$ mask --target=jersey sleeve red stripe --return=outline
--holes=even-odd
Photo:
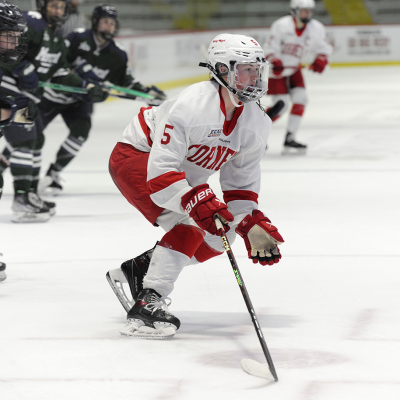
[[[160,191],[181,180],[185,179],[186,176],[184,172],[175,172],[171,171],[173,172],[168,172],[164,174],[152,179],[147,182],[147,187],[150,193],[151,194],[156,193]]]
[[[224,191],[223,194],[224,201],[226,204],[232,201],[237,200],[245,200],[254,202],[258,204],[258,194],[254,192],[245,190],[232,190],[230,191]]]
[[[152,141],[150,137],[150,129],[147,125],[145,121],[145,119],[143,113],[147,110],[151,109],[153,107],[142,107],[138,115],[138,119],[141,127],[147,139],[148,144],[151,148],[152,146]]]

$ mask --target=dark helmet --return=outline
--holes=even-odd
[[[55,28],[59,27],[65,22],[68,17],[69,13],[69,0],[56,0],[58,1],[62,1],[66,3],[64,15],[61,17],[52,17],[48,20],[46,14],[47,4],[54,0],[36,0],[37,10],[41,13],[43,17],[47,22],[50,25]]]
[[[118,13],[115,7],[108,5],[102,4],[98,4],[94,9],[91,17],[92,29],[95,32],[100,34],[104,39],[108,40],[112,40],[117,34],[119,28]],[[108,32],[97,32],[98,25],[101,18],[107,18],[105,17],[112,18],[116,21],[116,31],[112,34]]]
[[[27,52],[27,39],[26,35],[27,25],[25,20],[19,8],[13,4],[0,2],[0,32],[12,32],[19,33],[18,40],[14,49],[0,49],[0,61],[9,65],[18,63],[23,58]],[[8,39],[8,36],[4,36]]]

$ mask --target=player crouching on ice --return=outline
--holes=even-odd
[[[238,233],[243,238],[250,258],[264,265],[278,263],[281,257],[278,247],[284,240],[264,214],[257,209],[261,175],[260,164],[271,128],[271,120],[259,106],[258,100],[267,92],[268,68],[261,46],[249,36],[220,34],[209,45],[207,63],[199,63],[210,70],[213,79],[190,86],[179,95],[157,107],[142,108],[124,132],[123,137],[111,154],[109,167],[112,178],[124,197],[154,225],[163,227],[166,233],[154,248],[133,259],[124,262],[121,268],[107,272],[108,281],[127,312],[128,323],[121,332],[122,335],[141,338],[160,339],[172,337],[180,325],[179,319],[169,312],[165,300],[172,291],[176,280],[185,266],[202,262],[223,253],[224,249],[213,219],[217,214],[225,226],[230,244]],[[219,201],[207,183],[208,177],[220,170],[220,181],[225,202]],[[124,284],[128,282],[133,300],[124,291]]]

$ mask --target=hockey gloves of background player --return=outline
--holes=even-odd
[[[271,55],[266,56],[266,60],[271,64],[273,74],[277,76],[281,75],[284,69],[284,67],[282,61],[278,58],[273,55],[274,54],[269,54]]]
[[[109,93],[107,89],[102,86],[93,83],[89,83],[86,87],[88,91],[86,95],[88,100],[93,103],[102,102],[106,100],[108,96]]]
[[[166,94],[161,90],[155,86],[151,86],[146,88],[147,92],[147,94],[154,96],[154,99],[147,99],[146,101],[149,106],[157,106],[163,103],[166,99]]]
[[[14,68],[12,72],[12,76],[17,79],[17,83],[19,88],[29,92],[34,93],[38,87],[39,83],[38,77],[36,73],[34,65],[26,60],[24,60]]]
[[[229,230],[228,222],[234,221],[233,215],[228,210],[227,205],[218,200],[208,184],[203,184],[195,187],[184,195],[181,200],[181,204],[183,208],[195,222],[202,229],[213,235],[217,235],[217,230],[213,215],[217,214],[221,217],[220,219],[224,226],[226,232]]]
[[[2,127],[11,123],[14,125],[21,125],[32,124],[38,115],[38,107],[34,101],[25,96],[22,95],[14,97],[12,96],[3,97],[0,102],[0,107],[6,109],[11,109],[11,117],[1,123]]]
[[[129,89],[131,89],[139,91],[150,95],[154,97],[154,99],[149,99],[143,98],[142,100],[146,102],[149,106],[157,106],[163,103],[166,99],[166,94],[158,88],[155,86],[150,86],[148,87],[144,86],[139,82],[133,82],[135,83],[130,83],[132,84],[126,87]]]
[[[252,216],[248,215],[242,220],[235,230],[237,234],[243,238],[248,252],[248,257],[253,260],[253,264],[258,262],[263,265],[272,265],[279,262],[281,255],[277,246],[285,242],[276,227],[271,224],[269,219],[259,210],[253,210]]]
[[[326,55],[320,54],[318,54],[313,63],[310,65],[309,69],[315,71],[313,72],[322,73],[328,63],[328,60]]]
[[[282,61],[278,58],[271,58],[273,59],[269,61],[272,65],[272,69],[273,73],[277,76],[281,75],[284,69],[284,67]]]

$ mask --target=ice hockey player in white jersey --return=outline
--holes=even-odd
[[[124,196],[153,225],[162,227],[166,233],[154,248],[108,272],[107,279],[127,312],[128,323],[120,334],[132,337],[158,339],[172,337],[180,325],[179,319],[169,312],[165,300],[171,292],[182,269],[189,264],[201,263],[224,252],[221,239],[217,234],[214,218],[217,214],[226,228],[229,241],[233,243],[236,233],[243,237],[249,258],[264,265],[277,263],[281,257],[278,246],[283,240],[277,229],[258,208],[261,172],[260,164],[271,128],[271,120],[259,105],[259,99],[267,92],[268,67],[262,48],[254,39],[242,35],[220,34],[209,45],[207,62],[199,65],[208,68],[212,76],[211,80],[191,85],[180,94],[157,107],[143,107],[124,131],[123,137],[113,150],[109,165],[110,173],[116,185]],[[224,202],[219,200],[207,183],[208,178],[219,170]],[[128,282],[133,300],[122,287]]]
[[[272,65],[272,72],[270,76],[268,94],[272,96],[272,108],[278,101],[284,101],[284,106],[273,121],[279,118],[289,107],[290,101],[292,104],[288,121],[283,153],[305,153],[307,146],[298,142],[296,137],[308,100],[301,68],[301,63],[304,56],[311,53],[315,58],[309,68],[315,72],[322,73],[328,63],[328,57],[333,49],[326,39],[325,27],[318,21],[312,18],[312,11],[315,6],[314,0],[290,0],[291,15],[280,18],[271,25],[270,35],[264,49],[267,61]]]

